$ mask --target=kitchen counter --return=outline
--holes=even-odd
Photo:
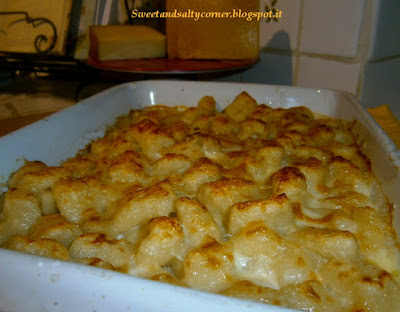
[[[112,83],[97,82],[89,83],[80,81],[66,80],[42,79],[30,76],[28,77],[19,77],[16,80],[4,82],[0,85],[0,136],[16,130],[38,120],[46,117],[56,112],[66,108],[92,95],[116,85]]]

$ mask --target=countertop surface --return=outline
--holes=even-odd
[[[40,79],[30,77],[6,82],[0,84],[0,136],[2,136],[68,107],[92,95],[102,91],[115,85],[111,83],[96,82],[90,83],[85,83],[80,81],[64,80]]]

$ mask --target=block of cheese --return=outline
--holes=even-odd
[[[182,0],[166,0],[166,11],[172,14],[193,15],[193,18],[189,17],[170,17],[166,19],[167,53],[169,58],[192,59],[247,59],[258,58],[259,46],[259,23],[255,17],[250,22],[245,18],[235,17],[226,15],[241,12],[242,16],[248,12],[259,12],[259,0],[204,0],[200,1]],[[203,12],[203,18],[196,19],[194,14],[200,14]],[[221,12],[220,17],[210,17],[217,12]]]
[[[166,40],[164,35],[156,30],[144,25],[104,25],[102,26],[90,26],[90,54],[92,58],[99,61],[114,60],[138,59],[166,57]]]

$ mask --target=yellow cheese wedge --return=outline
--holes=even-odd
[[[367,110],[373,117],[382,128],[391,138],[396,145],[400,148],[400,123],[398,119],[394,115],[390,109],[388,105],[385,104],[374,108],[367,108]]]
[[[139,59],[165,57],[166,55],[166,42],[165,35],[147,26],[139,25],[106,25],[102,26],[90,26],[90,54],[92,58],[99,61],[114,60]]]
[[[259,11],[259,1],[253,0],[204,0],[200,1],[184,0],[166,0],[166,6],[167,12],[182,14],[189,12],[204,13],[204,18],[195,19],[190,17],[174,18],[167,18],[166,23],[167,47],[169,58],[193,59],[247,59],[258,58],[259,48],[259,22],[255,19],[249,21],[245,18],[224,17],[205,17],[209,14],[220,12],[223,14],[228,14],[235,11],[248,12],[254,12]]]

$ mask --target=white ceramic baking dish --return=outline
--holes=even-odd
[[[342,119],[357,120],[356,130],[360,135],[364,151],[370,158],[375,172],[382,184],[383,189],[394,206],[394,225],[400,234],[400,172],[400,154],[392,142],[360,105],[354,97],[347,93],[333,91],[257,84],[174,81],[142,81],[118,86],[96,95],[54,115],[1,138],[0,143],[0,178],[1,192],[6,190],[4,184],[10,174],[22,165],[23,159],[43,161],[49,165],[56,165],[67,158],[72,156],[93,139],[102,136],[107,126],[113,123],[118,116],[127,112],[131,109],[157,104],[195,106],[200,98],[205,95],[214,96],[219,109],[223,108],[241,92],[246,91],[260,103],[264,103],[273,107],[289,107],[305,105],[315,112]],[[0,249],[0,310],[9,312],[20,311],[170,311],[178,312],[182,311],[285,311],[286,309],[211,294],[142,279],[110,271]]]

